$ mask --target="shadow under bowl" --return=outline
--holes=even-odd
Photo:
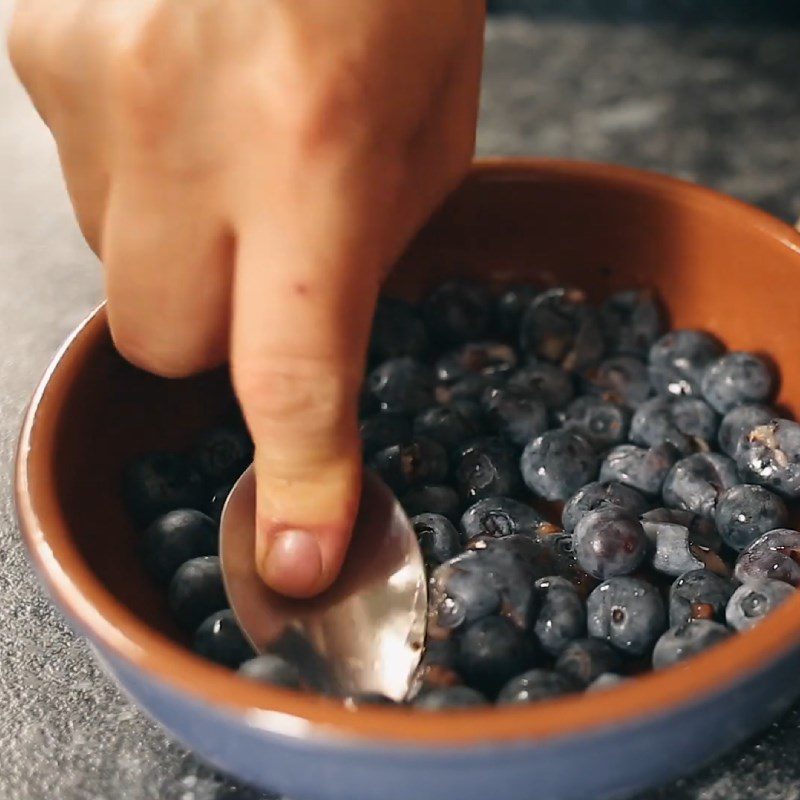
[[[580,800],[624,795],[684,774],[763,727],[800,694],[800,596],[789,601],[760,625],[681,666],[644,676],[607,691],[522,707],[430,714],[399,708],[347,709],[326,699],[253,684],[193,655],[167,615],[164,596],[140,566],[137,534],[122,507],[120,477],[127,462],[147,450],[184,448],[202,429],[229,415],[235,406],[225,370],[177,382],[158,379],[125,363],[114,351],[102,307],[71,336],[54,360],[33,397],[21,435],[17,465],[17,503],[22,530],[35,566],[59,607],[94,648],[104,666],[140,706],[207,761],[244,780],[304,800],[482,800],[499,792],[510,800]],[[482,161],[411,245],[387,290],[414,299],[448,277],[471,277],[498,287],[516,281],[580,285],[596,299],[620,288],[654,287],[662,296],[674,327],[698,327],[714,333],[731,348],[768,352],[782,368],[781,404],[796,415],[800,412],[800,234],[764,213],[706,189],[650,173],[597,164],[531,160]]]

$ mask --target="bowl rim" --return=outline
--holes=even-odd
[[[519,707],[469,709],[432,714],[406,708],[362,707],[354,711],[335,701],[247,681],[225,669],[204,660],[152,628],[112,596],[91,571],[72,542],[65,520],[56,513],[54,483],[45,466],[55,427],[42,422],[55,419],[69,383],[69,365],[79,364],[107,329],[105,307],[101,304],[70,334],[52,360],[33,395],[23,421],[16,458],[15,495],[20,528],[32,563],[57,605],[105,651],[174,690],[221,711],[241,718],[246,725],[277,735],[324,741],[339,746],[354,742],[361,746],[397,745],[453,748],[511,741],[544,743],[563,736],[586,735],[596,730],[659,715],[723,691],[800,644],[800,592],[754,629],[740,633],[684,664],[643,675],[602,692],[574,695]],[[541,158],[493,158],[476,161],[469,176],[474,180],[527,180],[592,181],[660,195],[681,203],[709,205],[719,213],[734,214],[742,223],[796,253],[800,268],[800,233],[769,214],[716,191],[657,173],[601,163]]]

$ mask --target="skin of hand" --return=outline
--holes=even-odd
[[[187,376],[230,360],[233,382],[256,445],[258,493],[257,564],[266,583],[289,596],[311,596],[329,586],[341,568],[360,494],[361,462],[357,407],[372,314],[382,279],[413,235],[466,172],[474,151],[485,11],[481,0],[76,0],[19,0],[7,42],[13,65],[56,141],[66,182],[83,234],[103,262],[111,333],[121,354],[138,366],[166,377]]]

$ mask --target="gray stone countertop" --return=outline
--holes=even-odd
[[[52,143],[26,102],[5,60],[0,61],[0,318],[4,346],[0,352],[0,776],[0,796],[6,800],[106,800],[228,800],[263,797],[214,773],[173,742],[124,698],[95,665],[86,646],[72,634],[38,587],[20,547],[10,488],[15,441],[23,409],[35,383],[60,340],[100,297],[99,268],[79,237],[64,194]],[[690,31],[660,27],[538,23],[503,17],[489,25],[479,149],[482,154],[543,154],[618,162],[664,171],[713,186],[759,205],[788,220],[800,217],[800,31],[712,28]],[[796,709],[756,740],[693,777],[646,796],[651,800],[797,800],[800,796],[800,709]]]

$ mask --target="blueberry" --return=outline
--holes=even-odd
[[[643,524],[647,522],[674,523],[688,529],[690,543],[698,547],[715,552],[720,550],[722,541],[712,520],[683,509],[678,509],[659,507],[645,512],[641,517]],[[645,527],[645,532],[652,531],[651,541],[655,541],[655,530]]]
[[[439,482],[445,479],[448,473],[448,460],[446,451],[440,444],[432,440],[420,437],[406,444],[390,446],[376,453],[372,458],[371,466],[394,491],[400,492],[416,485]]]
[[[228,608],[213,614],[202,622],[195,633],[193,643],[193,650],[203,657],[228,667],[237,668],[243,662],[254,657],[253,648],[245,638],[235,619],[233,614]]]
[[[574,532],[575,550],[578,562],[585,571],[594,576],[602,579],[631,573],[642,563],[647,552],[647,540],[641,522],[616,509],[602,509],[587,513],[577,524]]]
[[[467,684],[489,695],[493,695],[514,676],[519,674],[531,664],[533,653],[532,648],[524,633],[511,622],[503,617],[491,616],[475,621],[462,632],[459,642],[458,663],[459,671]]]
[[[735,568],[735,578],[744,583],[762,579],[771,579],[785,582],[800,589],[800,532],[789,529],[777,529],[764,534],[747,546],[738,557]]]
[[[370,372],[367,381],[368,390],[376,398],[381,410],[406,414],[415,414],[434,404],[434,377],[431,368],[410,357],[400,357],[385,361]]]
[[[435,627],[446,631],[459,628],[474,621],[499,612],[502,601],[500,591],[495,585],[490,574],[493,564],[480,556],[477,552],[470,551],[446,562],[433,571],[429,584],[429,609],[430,621]]]
[[[594,692],[612,688],[626,681],[624,677],[616,673],[611,672],[607,672],[600,675],[586,687],[586,692]]]
[[[513,389],[525,391],[540,398],[549,409],[558,409],[563,407],[571,401],[575,393],[574,383],[570,374],[560,367],[545,361],[533,360],[516,371],[508,380],[508,386]]]
[[[563,577],[549,576],[536,580],[535,587],[540,596],[540,607],[534,630],[537,639],[542,649],[551,656],[557,657],[569,643],[586,635],[586,611],[575,587]]]
[[[363,419],[360,424],[360,433],[364,458],[368,460],[377,452],[391,446],[405,444],[411,439],[411,423],[407,415],[396,413],[379,413]]]
[[[461,538],[458,531],[448,519],[440,515],[432,513],[424,513],[411,518],[411,523],[417,535],[424,560],[427,568],[430,569],[455,557],[461,551]]]
[[[417,696],[413,703],[415,708],[427,711],[437,711],[447,709],[455,709],[479,706],[488,704],[486,698],[476,690],[465,686],[451,686],[432,689]]]
[[[556,415],[561,427],[583,436],[599,452],[622,443],[627,439],[630,420],[630,411],[622,406],[593,396],[583,396],[575,399],[562,411]]]
[[[480,535],[500,537],[523,533],[534,535],[545,526],[549,526],[540,514],[529,505],[507,497],[486,497],[471,506],[462,514],[461,527],[467,540]]]
[[[764,485],[791,499],[800,498],[800,424],[784,419],[778,419],[755,427],[745,436],[738,449],[736,457],[737,466],[746,482]]]
[[[516,341],[518,337],[520,320],[524,313],[538,294],[538,290],[527,284],[508,287],[498,298],[495,305],[495,311],[498,328],[503,335],[512,341]]]
[[[650,349],[648,360],[651,384],[657,393],[665,395],[699,395],[701,391],[701,383],[703,372],[708,365],[722,354],[723,348],[719,342],[710,335],[700,331],[683,329],[669,332],[656,341]]]
[[[719,623],[703,619],[694,619],[684,624],[669,628],[658,640],[653,650],[653,668],[658,669],[668,667],[700,653],[712,646],[726,639],[731,635],[731,631]]]
[[[543,669],[531,669],[511,679],[500,691],[497,698],[497,703],[501,705],[507,705],[526,704],[564,695],[576,691],[577,687],[574,681],[565,675],[551,670]]]
[[[525,447],[520,462],[520,468],[524,482],[533,493],[547,500],[566,500],[582,486],[594,479],[597,473],[598,461],[596,453],[587,440],[572,431],[555,429],[546,432],[532,441]]]
[[[462,345],[457,349],[444,354],[436,361],[436,380],[445,385],[455,383],[471,374],[478,374],[484,376],[491,381],[503,382],[513,371],[517,364],[517,355],[514,349],[506,343],[489,341],[485,342],[473,342]]]
[[[127,509],[136,522],[144,527],[157,517],[167,512],[181,508],[204,509],[206,502],[205,482],[200,472],[181,455],[164,452],[153,452],[140,457],[125,470],[123,477],[123,495]]]
[[[647,496],[655,496],[660,494],[665,477],[680,455],[675,448],[668,444],[657,445],[648,449],[629,444],[618,446],[609,451],[601,465],[600,474],[600,481],[615,481],[636,489]]]
[[[518,494],[520,487],[519,462],[516,453],[512,447],[499,437],[486,437],[470,443],[461,450],[455,472],[455,480],[461,496],[467,502],[493,496],[512,496]]]
[[[439,514],[454,522],[459,519],[461,508],[461,502],[457,492],[452,487],[444,485],[426,485],[411,489],[402,496],[400,502],[408,517],[412,517],[425,513],[432,513]]]
[[[297,667],[279,656],[272,654],[263,654],[242,663],[238,670],[239,675],[250,680],[272,684],[283,688],[296,689],[302,688],[302,680]]]
[[[752,404],[738,406],[727,413],[721,421],[718,433],[718,441],[721,450],[732,458],[736,457],[740,445],[749,433],[756,427],[766,424],[779,416],[775,410],[767,406]]]
[[[690,511],[706,518],[713,519],[720,494],[740,482],[735,464],[729,457],[715,453],[696,453],[680,460],[672,467],[663,484],[663,501],[669,506]]]
[[[718,499],[715,515],[716,525],[721,537],[734,550],[741,551],[761,535],[771,530],[784,527],[788,521],[788,509],[780,497],[761,486],[749,484],[740,484],[725,491]]]
[[[669,591],[669,622],[671,627],[681,625],[692,619],[705,619],[720,622],[724,621],[725,608],[735,587],[731,582],[707,569],[702,569],[694,569],[683,574],[674,581]]]
[[[637,407],[651,395],[652,391],[649,380],[647,367],[643,361],[633,356],[623,355],[606,359],[584,373],[583,381],[588,393],[608,401],[631,408]]]
[[[396,298],[382,297],[378,301],[373,319],[369,350],[370,361],[378,363],[393,358],[408,356],[421,359],[426,353],[428,348],[428,338],[425,324],[415,308],[405,301]]]
[[[189,559],[177,570],[170,583],[168,594],[168,604],[173,617],[182,628],[193,631],[210,615],[227,607],[228,603],[223,583],[219,557],[215,556],[204,556]]]
[[[470,374],[451,384],[436,384],[435,395],[437,402],[448,405],[457,401],[464,401],[479,402],[487,389],[506,384],[504,379],[497,376],[489,377],[479,374]]]
[[[452,404],[445,406],[435,406],[423,411],[414,419],[413,426],[414,436],[423,437],[436,441],[450,452],[461,446],[465,441],[477,437],[481,432],[481,426],[457,404]]]
[[[617,508],[633,517],[640,517],[648,509],[648,504],[642,494],[630,487],[614,481],[588,483],[577,491],[565,504],[562,513],[562,523],[565,531],[572,532],[581,518],[591,511],[609,508]]]
[[[545,404],[534,395],[523,389],[508,386],[500,388],[489,388],[483,398],[487,418],[494,429],[515,444],[522,447],[548,429],[548,413]]]
[[[637,578],[625,577],[615,577],[601,583],[590,595],[587,601],[587,629],[590,636],[607,641],[623,653],[633,656],[641,656],[648,652],[667,627],[667,616],[663,601],[657,589],[651,584]]]
[[[200,436],[190,453],[191,460],[209,485],[216,485],[235,482],[251,462],[253,455],[253,442],[245,429],[231,426],[213,428]]]
[[[428,637],[417,674],[419,683],[423,690],[452,686],[462,683],[461,679],[456,670],[458,647],[456,639],[452,637],[441,639],[435,639]]]
[[[493,312],[491,295],[486,289],[469,282],[453,280],[442,284],[427,297],[423,304],[423,314],[429,330],[437,342],[446,345],[451,345],[479,339],[487,333],[491,325]]]
[[[556,670],[568,676],[582,686],[588,686],[601,675],[608,672],[617,672],[621,668],[622,662],[621,657],[617,651],[604,640],[589,638],[571,642],[562,652],[558,658],[555,665]]]
[[[658,572],[675,577],[689,570],[703,568],[704,562],[697,557],[691,543],[689,529],[680,524],[644,521],[642,524],[646,535],[653,545],[652,550],[652,565]]]
[[[688,455],[698,450],[708,450],[715,436],[718,422],[717,415],[702,399],[691,397],[672,398],[664,396],[658,396],[645,402],[636,410],[631,421],[630,436],[632,441],[640,445],[653,446],[665,443],[673,445],[684,455]]]
[[[721,357],[707,366],[702,376],[701,387],[704,397],[717,411],[723,414],[740,405],[764,402],[773,393],[775,382],[772,370],[763,359],[751,353],[741,352],[732,352]]]
[[[598,314],[587,302],[585,294],[581,290],[569,288],[556,288],[544,292],[535,298],[522,317],[520,324],[520,346],[523,352],[560,365],[569,370],[581,370],[597,362],[603,357],[604,345]]]
[[[218,487],[214,490],[209,504],[208,515],[218,526],[220,523],[225,503],[233,487],[232,483]]]
[[[601,309],[601,318],[610,351],[614,353],[627,354],[645,357],[653,343],[659,338],[663,329],[661,315],[656,298],[651,289],[620,291],[607,298]]]
[[[737,589],[730,598],[725,613],[725,617],[729,626],[738,631],[746,630],[754,626],[769,613],[796,593],[795,588],[785,583],[779,581],[767,579],[744,584]]]
[[[190,559],[201,556],[216,555],[218,551],[218,528],[213,519],[198,511],[191,509],[179,509],[163,515],[154,520],[144,532],[143,541],[144,561],[151,575],[162,584],[168,584],[180,566]]]

